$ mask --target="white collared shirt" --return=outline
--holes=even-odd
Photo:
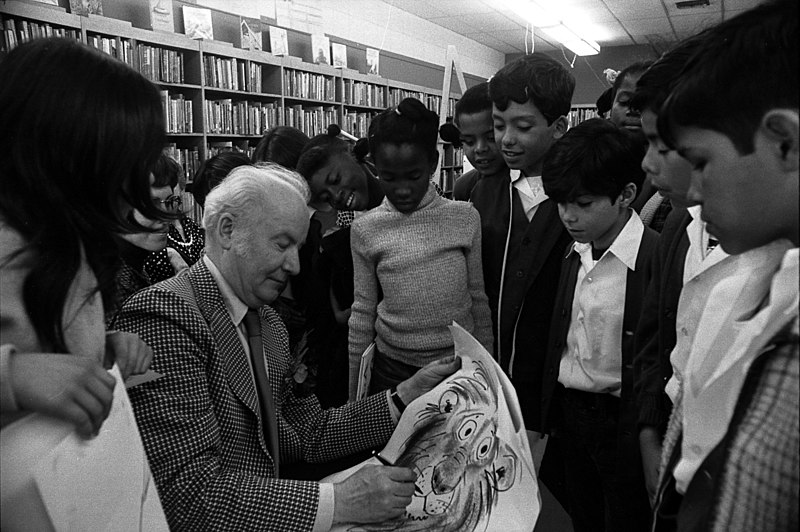
[[[208,255],[203,255],[203,260],[219,289],[224,304],[231,320],[234,324],[239,338],[245,350],[255,391],[255,378],[250,357],[250,351],[246,333],[243,322],[245,315],[249,309],[245,303],[240,300]],[[319,503],[312,532],[321,532],[329,530],[332,526],[335,506],[333,484],[325,483],[319,483]],[[269,366],[265,363],[267,374],[269,374]]]
[[[683,383],[683,430],[681,458],[673,473],[678,491],[684,493],[699,466],[726,433],[743,384],[752,363],[759,355],[771,347],[766,345],[781,328],[798,315],[798,250],[787,240],[780,240],[731,258],[743,257],[737,270],[713,288],[698,326],[705,332],[696,338],[686,366],[686,377]]]
[[[711,252],[707,252],[709,237],[705,223],[701,218],[701,206],[692,206],[687,209],[692,219],[686,230],[689,241],[689,246],[684,261],[683,287],[680,294],[676,314],[676,342],[670,356],[673,373],[664,390],[672,401],[675,401],[679,385],[685,370],[686,363],[697,331],[700,316],[713,286],[732,271],[728,266],[715,266],[730,256],[717,245]]]
[[[566,346],[561,359],[558,381],[568,388],[599,393],[609,393],[620,396],[622,357],[621,349],[627,278],[628,270],[634,271],[644,228],[639,216],[631,210],[630,218],[611,245],[597,262],[592,258],[592,244],[574,243],[571,251],[580,255],[581,264],[578,270]]]
[[[520,170],[510,170],[510,176],[512,184],[516,188],[528,221],[530,222],[535,214],[539,204],[540,204],[549,198],[544,191],[543,184],[541,176],[534,176],[528,177],[522,175]]]

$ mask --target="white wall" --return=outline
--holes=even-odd
[[[500,52],[378,0],[304,0],[308,4],[318,7],[322,15],[323,32],[366,45],[416,59],[439,65],[445,64],[447,45],[455,45],[459,55],[462,72],[487,79],[505,64],[505,55]],[[200,5],[251,17],[265,16],[275,17],[275,0],[196,0]]]

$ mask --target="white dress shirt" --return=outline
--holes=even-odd
[[[766,345],[779,330],[798,314],[798,250],[787,240],[781,240],[730,258],[741,258],[736,271],[713,287],[698,326],[703,333],[697,336],[688,359],[683,387],[683,433],[681,458],[674,471],[677,491],[684,493],[699,466],[725,435],[748,370],[758,355],[772,347]]]
[[[686,230],[689,241],[689,245],[684,262],[683,287],[680,294],[676,314],[676,343],[670,356],[673,373],[664,390],[674,403],[677,392],[697,329],[700,316],[707,300],[709,292],[718,281],[732,273],[732,265],[717,265],[730,256],[718,246],[708,253],[709,235],[701,218],[701,206],[694,206],[687,209],[692,219]]]
[[[645,227],[636,213],[631,210],[630,218],[611,245],[597,262],[592,258],[592,244],[574,243],[571,252],[580,254],[580,262],[572,304],[571,318],[565,349],[561,359],[558,381],[568,388],[597,393],[609,393],[619,397],[621,390],[622,356],[621,349],[627,278],[628,270],[635,270],[636,260]]]

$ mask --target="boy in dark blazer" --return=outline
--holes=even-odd
[[[601,530],[643,530],[647,523],[649,510],[635,430],[638,411],[633,393],[633,336],[649,277],[650,261],[658,238],[657,233],[645,227],[631,206],[645,175],[640,166],[644,148],[633,136],[602,119],[590,119],[569,130],[546,154],[542,174],[546,193],[556,202],[562,222],[574,240],[563,259],[542,386],[542,425],[550,434],[542,468],[553,471],[560,451],[564,482],[564,503],[576,531]]]
[[[575,82],[569,71],[556,61],[543,54],[535,53],[520,58],[503,67],[489,82],[489,93],[493,103],[492,116],[495,142],[510,170],[510,179],[481,179],[472,190],[471,200],[481,216],[484,282],[496,335],[495,355],[515,387],[527,429],[541,432],[541,378],[557,281],[561,264],[561,254],[570,239],[559,220],[555,203],[547,198],[541,184],[542,160],[547,149],[565,133]]]

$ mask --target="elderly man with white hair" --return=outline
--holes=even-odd
[[[137,333],[154,350],[152,369],[163,376],[130,389],[130,395],[164,510],[172,529],[257,530],[326,530],[335,524],[377,522],[402,515],[414,492],[415,473],[406,467],[366,466],[338,484],[280,479],[280,465],[300,461],[319,463],[384,445],[392,432],[403,406],[427,391],[459,367],[457,359],[431,364],[394,389],[336,409],[322,410],[315,396],[296,393],[290,371],[287,333],[278,316],[268,305],[278,297],[290,276],[299,271],[298,251],[308,230],[307,189],[303,178],[280,166],[244,167],[236,168],[206,199],[203,222],[206,232],[206,257],[177,276],[139,292],[126,302],[117,318],[116,329]]]

